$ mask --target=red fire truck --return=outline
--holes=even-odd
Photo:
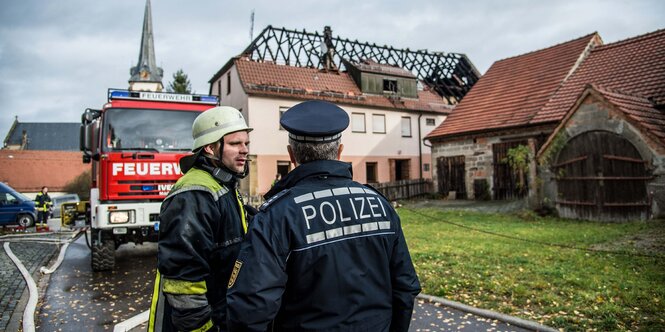
[[[181,157],[189,152],[192,146],[191,128],[195,117],[203,111],[219,104],[217,96],[120,90],[110,89],[108,93],[108,101],[101,110],[86,109],[82,116],[80,145],[85,163],[92,163],[92,175],[89,221],[91,228],[91,263],[93,271],[112,270],[115,264],[115,251],[121,244],[133,242],[138,244],[157,241],[160,204],[178,178],[182,175],[178,162]]]

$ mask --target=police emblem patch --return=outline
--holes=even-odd
[[[236,280],[243,263],[242,261],[236,260],[235,265],[234,263],[234,268],[230,277],[227,288],[231,288],[234,284]]]

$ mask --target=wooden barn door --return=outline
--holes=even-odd
[[[520,198],[525,197],[528,192],[528,178],[527,174],[519,174],[512,169],[507,160],[509,150],[520,145],[528,146],[528,141],[516,141],[493,144],[493,163],[494,167],[493,182],[494,199],[499,200]]]
[[[567,144],[560,152],[554,167],[558,190],[558,199],[559,213],[564,217],[595,220],[623,220],[646,219],[649,206],[646,186],[647,182],[651,178],[648,174],[646,162],[641,157],[635,147],[624,138],[614,133],[602,131],[591,131],[573,138]]]
[[[465,170],[465,156],[453,156],[451,157],[438,157],[437,162],[438,192],[447,196],[450,191],[456,191],[456,198],[461,199],[466,199]]]

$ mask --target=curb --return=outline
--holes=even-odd
[[[494,311],[472,307],[456,301],[449,300],[439,297],[423,294],[419,294],[417,298],[433,303],[438,303],[443,305],[449,307],[483,317],[501,321],[519,327],[532,330],[532,331],[553,332],[560,332],[557,329],[543,325],[534,321],[531,321],[500,313]]]

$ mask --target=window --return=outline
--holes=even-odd
[[[426,118],[426,125],[429,126],[434,126],[435,124],[435,119],[433,118]]]
[[[372,119],[373,133],[386,133],[385,124],[385,115],[381,114],[372,114]]]
[[[375,162],[367,162],[366,165],[366,183],[377,183],[377,163]]]
[[[352,113],[352,132],[359,132],[363,133],[366,132],[365,127],[365,114],[361,113]]]
[[[397,81],[395,80],[384,79],[383,82],[383,91],[386,92],[390,92],[395,93],[398,91],[397,86]]]
[[[280,174],[281,177],[283,177],[287,175],[291,169],[291,165],[290,161],[277,161],[277,173]]]
[[[424,163],[423,166],[423,171],[425,172],[429,172],[430,170],[430,164],[428,163]]]
[[[280,106],[279,109],[279,117],[278,124],[279,122],[279,121],[283,115],[289,108],[289,107]],[[280,123],[279,128],[279,130],[284,130]]]
[[[1,194],[0,195],[0,205],[10,205],[17,204],[18,200],[18,199],[11,194],[9,193],[3,193]]]
[[[402,117],[401,122],[401,129],[402,137],[410,137],[412,136],[411,131],[411,118],[409,117]]]
[[[166,151],[187,151],[191,149],[193,140],[191,134],[194,120],[199,112],[149,109],[119,108],[111,108],[105,112],[105,125],[102,135],[104,139],[104,151],[130,151],[134,150],[143,151],[149,150]],[[169,128],[167,133],[162,129]]]
[[[230,94],[231,90],[231,75],[230,71],[227,75],[227,89],[226,93],[227,95]]]

